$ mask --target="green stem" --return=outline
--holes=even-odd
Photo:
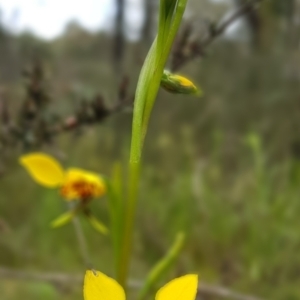
[[[140,74],[135,97],[132,128],[132,135],[130,152],[129,175],[129,185],[127,202],[125,209],[124,232],[122,242],[122,246],[120,254],[120,262],[118,270],[117,278],[120,283],[125,289],[129,265],[133,231],[133,227],[135,215],[138,191],[140,170],[142,150],[144,139],[146,134],[151,111],[157,96],[164,67],[170,52],[172,44],[179,26],[187,1],[188,0],[169,0],[167,4],[165,0],[161,0],[160,4],[159,25],[158,35],[151,47],[145,61]]]
[[[151,77],[148,73],[152,73],[152,70],[149,70],[149,66],[155,65],[155,56],[157,45],[157,37],[153,43],[148,53],[141,71],[140,76],[137,87],[135,96],[133,116],[132,129],[131,145],[130,152],[130,162],[139,163],[141,158],[142,146],[142,128],[143,118],[146,96],[148,93]]]
[[[182,0],[178,1],[174,18],[170,26],[170,30],[168,33],[168,37],[164,46],[163,52],[158,63],[159,69],[157,69],[154,75],[153,82],[157,82],[157,89],[159,88],[160,82],[161,77],[165,66],[163,62],[166,62],[168,57],[171,50],[172,45],[178,30],[185,10],[186,5],[188,0]],[[142,131],[142,138],[144,139],[146,135],[149,121],[154,104],[155,100],[151,101],[146,101],[146,106],[144,111]]]
[[[108,188],[108,199],[110,215],[111,227],[111,236],[114,253],[115,274],[119,274],[118,273],[120,262],[120,253],[122,241],[123,209],[124,211],[122,198],[123,192],[122,175],[122,171],[120,163],[116,163],[114,167],[112,176],[111,181],[106,180],[106,184]]]
[[[125,288],[130,260],[130,255],[132,240],[132,232],[135,216],[138,189],[140,168],[140,162],[136,163],[134,162],[130,162],[130,176],[129,181],[128,200],[127,205],[125,209],[126,210],[125,217],[125,223],[122,249],[120,259],[118,278],[118,282]]]

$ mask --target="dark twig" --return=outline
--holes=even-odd
[[[246,2],[234,11],[229,17],[222,21],[217,25],[211,23],[208,30],[208,34],[200,41],[195,41],[189,42],[189,36],[192,30],[190,26],[186,27],[181,34],[180,34],[174,47],[172,60],[171,61],[171,68],[173,71],[177,70],[183,66],[183,65],[199,56],[204,56],[205,50],[215,39],[221,35],[236,21],[242,17],[255,10],[259,7],[259,4],[264,0],[254,0]]]
[[[83,280],[83,275],[72,275],[64,273],[55,273],[33,272],[17,270],[14,270],[6,268],[0,268],[0,279],[11,280],[38,281],[47,282],[52,284],[56,286],[60,286],[65,285],[73,286],[82,284]],[[225,299],[238,300],[263,300],[253,296],[240,294],[223,287],[219,286],[209,285],[202,282],[199,285],[198,293],[203,296],[207,295],[220,297]],[[134,279],[129,279],[129,287],[133,289],[137,289],[142,286],[142,282]]]
[[[51,114],[48,110],[48,105],[52,100],[49,95],[42,65],[39,61],[36,61],[31,68],[24,71],[23,74],[25,79],[26,95],[22,102],[18,112],[13,115],[10,112],[4,94],[0,90],[0,154],[3,159],[5,157],[5,153],[9,153],[12,148],[25,151],[30,151],[37,150],[46,145],[53,144],[55,136],[66,131],[74,131],[86,126],[90,126],[102,123],[108,117],[121,111],[126,107],[130,107],[133,102],[133,96],[128,94],[129,81],[128,77],[124,77],[119,86],[116,102],[112,107],[108,107],[105,103],[105,99],[99,94],[88,100],[82,100],[80,106],[68,117],[63,119],[58,115]],[[2,167],[3,161],[0,161],[0,174]]]
[[[203,39],[202,43],[201,43],[203,47],[207,47],[209,45],[213,42],[215,38],[223,34],[229,26],[233,25],[232,24],[243,16],[247,15],[250,12],[254,10],[258,9],[259,5],[263,0],[256,0],[252,1],[248,1],[246,2],[234,11],[228,18],[223,21],[217,26],[212,28],[210,33],[204,41]]]

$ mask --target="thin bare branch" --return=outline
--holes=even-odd
[[[180,68],[188,62],[199,56],[204,56],[205,50],[216,38],[220,36],[234,23],[242,17],[246,15],[252,11],[258,9],[259,5],[265,0],[251,0],[253,1],[248,1],[233,11],[226,19],[222,21],[217,25],[211,24],[208,34],[201,40],[188,43],[188,36],[190,32],[183,31],[181,38],[179,35],[178,41],[174,48],[173,56],[171,65],[171,69],[174,71]],[[183,38],[187,42],[183,44],[182,40]],[[186,52],[186,47],[189,48]]]
[[[239,19],[247,14],[252,11],[258,9],[259,5],[263,0],[256,0],[254,1],[249,1],[242,5],[238,8],[226,19],[213,29],[211,30],[211,34],[204,40],[201,43],[203,47],[205,47],[209,45],[215,38],[223,34],[227,29],[230,26]]]

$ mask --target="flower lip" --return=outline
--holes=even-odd
[[[71,168],[67,170],[60,191],[61,195],[67,200],[71,201],[77,199],[85,201],[104,195],[106,191],[106,187],[104,182],[102,178],[101,178],[95,173],[90,172],[80,169]]]

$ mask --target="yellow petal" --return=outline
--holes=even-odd
[[[197,290],[198,284],[198,276],[194,274],[190,274],[175,279],[171,281],[159,290],[156,295],[155,300],[194,300],[196,297]]]
[[[84,296],[84,300],[125,300],[125,293],[122,287],[113,279],[98,271],[94,271],[88,270],[85,275],[84,282],[84,291],[83,289]]]
[[[25,168],[36,182],[46,187],[52,188],[60,186],[62,184],[64,176],[64,171],[62,167],[58,161],[52,157],[48,155],[41,153],[30,153],[32,154],[22,155],[19,161]]]

